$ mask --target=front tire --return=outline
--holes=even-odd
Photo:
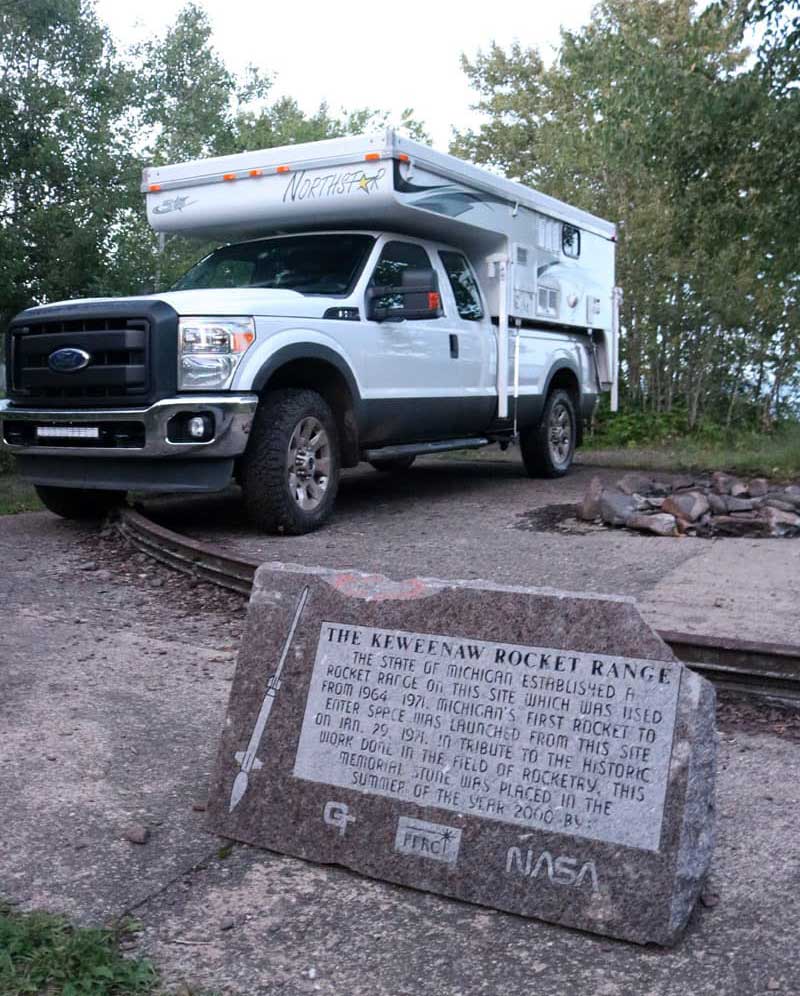
[[[126,492],[36,485],[35,489],[40,500],[48,510],[61,517],[72,520],[97,520],[102,519],[115,508],[124,503]]]
[[[547,398],[541,420],[537,425],[521,432],[520,443],[524,466],[528,476],[555,478],[563,476],[568,472],[573,460],[577,438],[577,419],[573,399],[565,389],[553,389]]]
[[[281,389],[268,394],[257,409],[247,449],[242,461],[241,477],[246,513],[255,525],[271,534],[302,535],[322,526],[332,513],[338,488],[340,465],[338,435],[334,416],[326,401],[316,392],[306,389]]]

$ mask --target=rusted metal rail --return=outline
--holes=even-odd
[[[800,647],[666,631],[658,632],[680,660],[721,687],[800,707]],[[133,546],[157,560],[194,577],[246,595],[250,594],[255,572],[262,562],[256,558],[228,555],[220,546],[191,539],[157,524],[136,510],[124,508],[117,523],[120,532]]]

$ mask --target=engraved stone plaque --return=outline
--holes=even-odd
[[[672,943],[684,926],[700,888],[713,845],[714,696],[709,684],[681,665],[641,618],[630,600],[420,580],[394,582],[379,577],[267,566],[258,571],[212,788],[210,810],[211,824],[224,835],[326,863],[339,863],[375,877],[631,940]]]
[[[578,834],[588,838],[658,851],[681,672],[681,665],[572,652],[354,626],[323,621],[293,773],[295,777],[532,828]]]

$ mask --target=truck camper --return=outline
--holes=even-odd
[[[1,407],[3,442],[49,508],[69,518],[101,514],[129,491],[214,491],[238,480],[250,519],[268,532],[300,534],[322,525],[333,511],[340,471],[366,460],[381,471],[405,472],[419,454],[518,442],[526,472],[558,477],[567,472],[599,393],[608,390],[616,408],[619,292],[614,285],[615,226],[532,189],[388,131],[377,135],[340,138],[145,169],[142,184],[150,226],[165,237],[178,233],[219,244],[168,291],[137,297],[59,302],[25,310],[13,320],[7,338],[7,401]]]

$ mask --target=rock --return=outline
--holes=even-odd
[[[646,475],[635,472],[631,472],[626,474],[617,482],[617,486],[622,493],[626,495],[631,495],[635,494],[646,495],[652,491],[654,482],[652,478]]]
[[[205,812],[207,808],[206,802],[202,801],[198,801],[192,804],[192,810],[196,812]]]
[[[97,571],[97,566],[96,562],[92,561],[88,561],[79,565],[77,570],[88,572]]]
[[[770,494],[763,502],[764,506],[776,508],[790,513],[795,511],[795,507],[793,503],[786,501],[779,497]]]
[[[103,569],[96,570],[95,579],[100,582],[107,582],[111,580],[113,576],[111,571]]]
[[[742,497],[748,495],[748,488],[743,482],[735,478],[731,483],[730,488],[730,494],[734,497]]]
[[[663,513],[653,514],[633,514],[626,523],[627,528],[650,532],[660,536],[672,536],[676,535],[677,523],[675,515]]]
[[[768,506],[760,510],[760,517],[766,525],[768,534],[774,537],[791,536],[800,535],[800,515]]]
[[[770,978],[767,983],[767,990],[772,991],[776,991],[780,990],[781,986],[780,981],[774,978]]]
[[[594,521],[600,518],[600,498],[603,492],[603,486],[600,477],[593,477],[590,482],[588,489],[582,501],[578,503],[576,511],[577,518],[586,521]]]
[[[736,515],[715,516],[712,523],[714,532],[721,535],[734,536],[763,535],[766,531],[765,523],[752,514],[740,513]]]
[[[675,494],[665,498],[661,508],[662,512],[685,519],[689,522],[694,522],[709,511],[709,502],[705,495],[697,491],[691,491],[680,494]]]
[[[644,500],[648,508],[655,510],[660,510],[662,507],[665,500],[663,497],[648,497],[644,499]]]
[[[764,478],[755,478],[750,481],[749,484],[748,490],[750,497],[754,498],[766,496],[769,490],[768,481]]]
[[[711,479],[711,489],[717,494],[722,495],[726,495],[730,494],[730,490],[734,479],[730,475],[717,471],[712,474]]]
[[[209,826],[225,837],[490,907],[641,943],[672,944],[678,939],[700,894],[713,849],[715,737],[713,687],[679,662],[642,619],[632,600],[414,578],[396,582],[377,575],[271,566],[258,569],[209,796]],[[538,767],[560,779],[566,771],[594,770],[593,785],[577,779],[549,808],[502,805],[526,792],[523,772],[531,738],[562,715],[563,704],[542,702],[532,720],[523,708],[516,721],[521,736],[502,742],[502,756],[482,757],[482,740],[436,735],[455,717],[495,699],[501,675],[503,692],[521,702],[530,669],[567,668],[563,694],[572,717],[587,715],[597,706],[589,687],[606,686],[603,723],[620,723],[628,702],[641,710],[636,734],[647,747],[647,780],[627,777],[623,759],[631,744],[609,739],[607,761],[601,766],[573,721],[564,725],[558,753],[539,753]],[[379,668],[362,667],[336,699],[324,691],[330,669],[352,666],[354,656],[370,649],[406,655],[405,670],[432,682],[424,713],[402,708],[403,685],[378,683]],[[356,737],[345,751],[341,706],[379,698],[386,724],[380,739]],[[246,773],[235,756],[249,746],[261,766]],[[465,797],[460,785],[468,767],[484,772]],[[267,725],[257,726],[260,704],[272,700]],[[425,745],[433,743],[436,755],[423,767]],[[265,673],[265,660],[281,668],[279,675]]]
[[[800,508],[800,486],[794,485],[790,485],[783,490],[780,494],[781,500],[787,501],[793,504],[796,508]]]
[[[733,495],[725,499],[728,513],[748,512],[754,510],[755,504],[752,499],[737,497]]]
[[[150,837],[150,831],[145,825],[135,824],[128,828],[124,834],[124,839],[134,844],[143,845],[147,843]]]
[[[224,918],[220,921],[220,930],[224,932],[230,930],[235,926],[236,922],[233,917],[228,916]]]
[[[600,516],[606,525],[618,527],[625,526],[629,517],[638,511],[638,500],[632,495],[620,494],[613,492],[605,491],[601,496],[599,502]]]
[[[707,494],[707,500],[708,500],[711,512],[715,515],[727,515],[727,504],[725,498],[724,498],[712,491]]]
[[[672,482],[672,491],[687,490],[694,488],[695,483],[694,478],[687,475],[677,475]]]

